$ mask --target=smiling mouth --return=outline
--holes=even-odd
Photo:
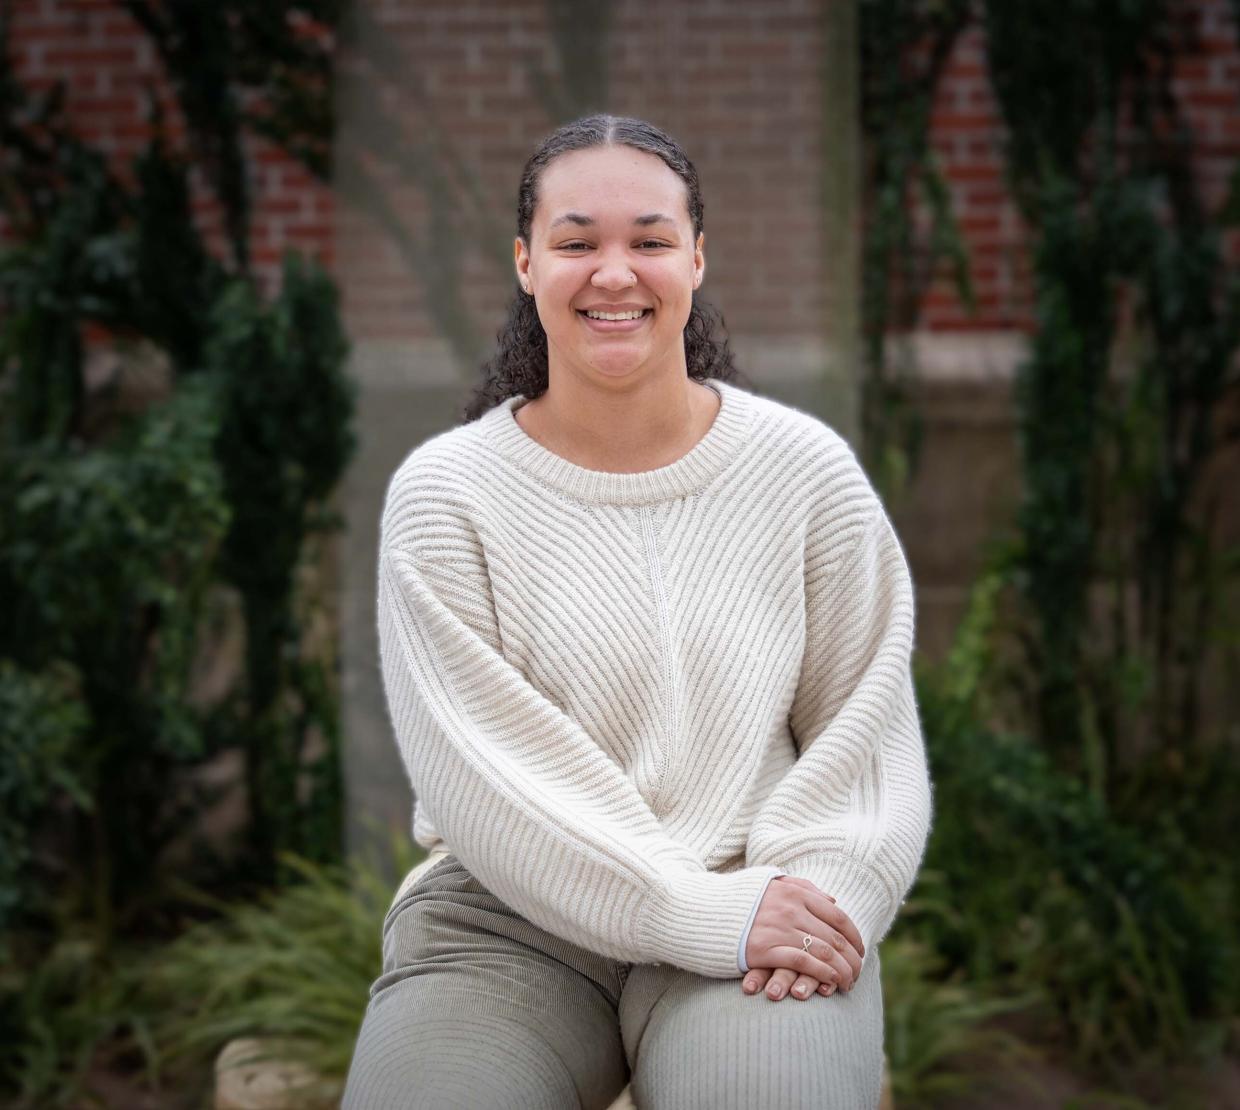
[[[640,316],[636,317],[627,316],[623,319],[607,319],[600,317],[589,315],[586,310],[577,310],[579,315],[584,318],[597,323],[632,323],[648,317],[652,313],[652,309],[647,308],[642,311]]]
[[[641,316],[650,316],[651,310],[649,309],[641,309]],[[590,315],[588,309],[578,309],[577,311],[584,316]],[[628,309],[622,315],[629,316],[637,309]],[[599,316],[590,316],[591,320],[597,320],[602,318]],[[609,315],[617,316],[622,314],[618,313],[612,313]]]

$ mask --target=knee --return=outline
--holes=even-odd
[[[476,1023],[459,1018],[444,1024],[415,1020],[384,1021],[371,1007],[358,1036],[341,1105],[342,1110],[439,1110],[451,1107],[468,1107],[483,1110],[522,1110],[531,1106],[576,1110],[581,1104],[572,1076],[555,1052],[534,1031],[507,1024],[503,1029],[491,1028],[481,1015]]]
[[[776,1106],[790,1110],[875,1110],[880,1104],[883,1062],[881,1050],[855,1055],[827,1052],[815,1037],[807,1037],[801,1042],[785,1035],[778,1044],[752,1045],[732,1053],[716,1042],[701,1045],[686,1039],[676,1053],[643,1055],[639,1069],[633,1074],[632,1087],[638,1105],[656,1110],[743,1110],[756,1106]]]
[[[631,1082],[637,1104],[659,1110],[665,1107],[726,1110],[765,1105],[791,1108],[839,1108],[843,1110],[872,1110],[879,1105],[883,1070],[882,1007],[863,995],[771,1002],[761,995],[743,996],[737,984],[730,981],[723,987],[711,985],[686,997],[665,997],[645,1029]]]

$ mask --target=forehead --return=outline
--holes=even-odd
[[[634,216],[654,212],[664,212],[680,222],[688,223],[687,190],[681,178],[657,156],[625,146],[612,146],[573,151],[555,158],[543,171],[538,188],[538,202],[533,221],[536,226],[543,226],[570,211],[587,215],[601,223],[613,220],[629,223]]]

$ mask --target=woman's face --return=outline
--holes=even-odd
[[[570,152],[554,159],[542,172],[528,246],[519,236],[514,243],[518,280],[535,298],[537,312],[547,336],[549,361],[575,374],[615,378],[686,370],[683,337],[694,290],[700,285],[704,271],[704,234],[694,242],[684,182],[658,157],[626,146],[608,146]],[[614,322],[588,318],[588,309],[614,314],[643,309],[641,318]]]

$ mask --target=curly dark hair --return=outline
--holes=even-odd
[[[689,215],[693,226],[694,241],[703,229],[703,205],[697,171],[679,144],[662,130],[643,120],[597,113],[563,125],[546,137],[527,161],[520,182],[517,205],[517,233],[528,245],[541,175],[551,161],[564,153],[601,146],[625,145],[657,156],[685,182]],[[497,334],[498,350],[482,367],[482,380],[461,412],[464,422],[472,421],[503,400],[519,394],[531,400],[545,392],[548,385],[547,338],[536,310],[534,298],[518,287],[509,307],[506,323]],[[699,300],[695,290],[683,335],[688,376],[699,381],[708,378],[733,380],[737,374],[721,314]]]

